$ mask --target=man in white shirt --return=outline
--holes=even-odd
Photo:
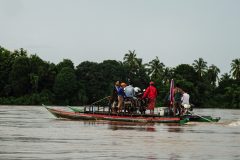
[[[190,96],[188,93],[183,91],[182,100],[182,104],[184,112],[185,114],[188,110],[188,108],[189,110],[191,106],[189,102]]]
[[[188,93],[184,92],[182,96],[182,105],[187,104],[189,105],[190,103],[189,104],[190,95]]]

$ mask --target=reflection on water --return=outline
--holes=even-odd
[[[222,118],[219,123],[190,123],[186,125],[171,124],[167,123],[159,124],[152,124],[125,122],[97,121],[76,121],[57,119],[50,114],[47,110],[41,107],[31,106],[0,106],[0,160],[10,160],[21,159],[42,160],[89,159],[107,160],[118,159],[148,160],[163,159],[173,160],[198,159],[240,159],[239,148],[240,150],[240,123],[239,119],[240,115],[240,110],[231,110],[209,109],[196,110],[195,112],[204,115],[221,116]]]
[[[168,125],[169,127],[168,128],[168,132],[174,132],[179,133],[184,132],[184,127],[183,127],[179,125],[174,124],[170,124]]]
[[[108,124],[109,125],[109,129],[114,130],[133,130],[140,131],[155,132],[156,130],[155,126],[153,126],[155,125],[151,123],[147,124],[143,123],[125,122],[119,122],[109,121]]]

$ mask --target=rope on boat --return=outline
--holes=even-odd
[[[88,106],[84,106],[83,110],[81,109],[77,109],[73,107],[68,105],[67,107],[69,108],[75,112],[83,112],[87,111],[87,107],[89,111],[94,112],[96,112],[94,110],[96,109],[93,109],[97,107],[99,112],[100,109],[106,108],[104,107],[106,106],[102,107],[98,106],[94,106],[95,104],[100,102],[110,97],[108,96],[106,97],[105,97],[99,100],[94,102]]]
[[[109,106],[109,100],[110,96],[107,96],[99,100],[94,102],[91,104],[90,104],[89,108],[92,108],[92,112],[96,112],[94,110],[95,107],[97,107],[97,111],[101,111],[99,110],[106,108],[104,107]],[[106,102],[106,99],[108,99],[108,102]],[[86,111],[87,106],[85,109]],[[105,103],[107,104],[102,104]]]
[[[105,97],[99,100],[92,103],[91,105],[93,105],[106,99],[110,97],[108,96],[106,97]]]

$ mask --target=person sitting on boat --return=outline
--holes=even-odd
[[[125,96],[124,103],[124,111],[128,110],[128,112],[133,112],[137,110],[136,107],[137,98],[136,97],[134,88],[131,83],[129,85],[124,88],[125,94],[126,98]]]
[[[142,94],[141,89],[138,87],[134,87],[134,90],[135,96]]]
[[[151,110],[150,111],[150,114],[154,114],[154,110],[156,103],[157,94],[157,90],[155,86],[154,87],[154,83],[152,80],[149,84],[149,86],[144,93],[143,97],[141,98],[148,98],[149,100],[147,109]]]
[[[138,87],[134,87],[134,98],[137,104],[137,100],[138,101],[141,101],[142,99],[142,97],[144,92]],[[138,104],[135,105],[139,106],[140,106],[140,104],[138,105]]]
[[[187,113],[188,111],[191,107],[190,103],[189,102],[190,96],[185,89],[184,91],[183,89],[182,99],[181,97],[182,103],[183,104],[181,104],[183,108],[183,113]]]
[[[178,113],[181,117],[182,113],[182,106],[181,108],[182,100],[182,95],[183,91],[182,90],[179,86],[177,83],[174,89],[174,116],[176,116],[178,110]]]
[[[134,98],[135,96],[135,92],[134,88],[131,83],[129,85],[124,88],[124,91],[127,98]]]
[[[134,87],[135,97],[134,95],[135,105],[136,109],[140,111],[139,112],[142,114],[145,114],[147,101],[145,97],[145,99],[142,99],[144,92],[138,87]]]

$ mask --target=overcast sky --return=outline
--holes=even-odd
[[[233,59],[240,58],[240,0],[0,0],[0,45],[5,48],[11,50],[22,48],[26,49],[30,54],[36,54],[47,61],[58,63],[65,58],[70,59],[77,65],[85,60],[99,62],[109,59],[122,61],[125,53],[129,50],[136,50],[137,58],[142,58],[144,63],[149,62],[157,56],[167,67],[174,67],[180,64],[192,64],[194,60],[201,57],[208,62],[208,66],[213,64],[219,67],[222,73],[230,72],[230,64]]]

